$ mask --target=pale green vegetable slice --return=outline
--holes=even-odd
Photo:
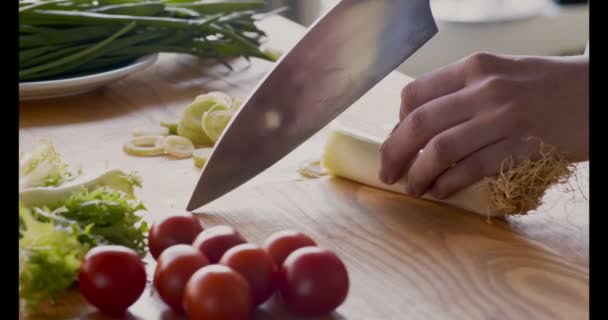
[[[177,130],[177,135],[187,138],[192,141],[196,145],[211,145],[214,143],[207,136],[203,131],[199,124],[199,129],[192,129],[184,125],[182,121],[180,121]]]
[[[191,104],[187,106],[182,115],[181,121],[183,125],[191,129],[195,129],[200,128],[200,122],[203,116],[203,114],[216,105],[223,105],[227,108],[230,108],[232,104],[232,99],[228,96],[222,93],[218,92],[211,92],[206,94],[197,96]]]
[[[331,174],[370,186],[398,193],[405,194],[405,178],[392,185],[386,185],[379,180],[378,175],[381,163],[380,150],[383,140],[345,127],[334,127],[330,133],[322,157],[322,166],[327,169]],[[503,214],[494,204],[489,190],[483,180],[457,193],[446,199],[438,200],[428,194],[424,195],[422,198],[444,203],[449,205],[487,216],[502,216]]]
[[[134,137],[143,136],[168,136],[170,131],[169,128],[160,126],[139,126],[135,128],[134,128],[132,133]]]
[[[193,102],[184,110],[179,121],[177,131],[178,135],[183,136],[191,140],[195,144],[199,145],[212,144],[213,140],[208,137],[202,128],[201,123],[204,113],[211,109],[214,105],[221,105],[228,109],[232,106],[232,101],[231,97],[224,93],[220,92],[209,92],[209,93],[197,96]]]
[[[139,136],[133,138],[124,144],[123,149],[127,153],[136,156],[153,156],[160,155],[164,154],[163,143],[165,137],[161,136]]]
[[[34,149],[28,152],[21,152],[19,156],[19,190],[31,187],[44,186],[58,186],[65,182],[70,181],[78,177],[80,173],[72,171],[67,164],[63,162],[60,155],[56,150],[54,146],[50,141],[44,140],[40,140]]]
[[[194,161],[195,166],[199,168],[203,168],[207,160],[210,156],[212,152],[213,148],[199,148],[201,149],[196,149],[192,154]]]
[[[235,111],[239,109],[240,108],[242,104],[242,100],[238,98],[234,98],[232,102],[232,105],[231,109]]]
[[[202,128],[205,133],[214,143],[218,140],[231,118],[234,113],[234,111],[222,105],[215,105],[208,111],[204,114],[201,122]]]
[[[231,96],[223,92],[219,91],[214,91],[204,94],[200,95],[195,98],[195,102],[198,101],[214,101],[214,104],[218,103],[220,104],[224,104],[230,107],[232,105],[233,99]]]
[[[64,201],[76,192],[84,187],[88,190],[93,190],[99,187],[108,187],[114,190],[122,192],[130,197],[134,197],[134,187],[141,187],[141,177],[133,173],[127,173],[123,171],[115,169],[111,169],[106,171],[99,175],[91,177],[90,176],[63,184],[57,187],[36,187],[23,190],[19,192],[19,198],[26,207],[53,205]]]
[[[177,134],[177,131],[179,119],[176,117],[177,118],[165,119],[161,120],[160,122],[160,126],[163,127],[167,128],[169,130],[169,134],[173,135]]]
[[[274,61],[275,61],[279,60],[283,53],[280,50],[273,48],[268,47],[263,50],[263,53],[268,57]]]
[[[303,176],[309,178],[318,178],[329,174],[329,171],[321,166],[320,160],[316,159],[312,160],[309,160],[302,163],[297,171]]]
[[[175,157],[182,158],[187,158],[192,156],[192,153],[195,149],[194,143],[185,137],[172,135],[164,138],[163,144],[164,152]]]

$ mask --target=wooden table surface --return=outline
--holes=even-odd
[[[588,319],[589,286],[588,237],[587,165],[580,165],[578,181],[582,192],[566,194],[559,189],[551,190],[543,207],[528,216],[489,221],[478,215],[367,187],[337,178],[304,179],[295,172],[302,161],[319,157],[327,132],[323,130],[267,171],[233,192],[197,211],[204,225],[230,224],[236,227],[252,242],[259,243],[272,232],[287,228],[299,229],[310,234],[322,246],[336,251],[346,263],[351,279],[351,290],[345,303],[334,313],[322,319]],[[156,125],[160,120],[181,110],[198,94],[213,90],[222,90],[244,98],[273,65],[268,62],[256,60],[250,65],[240,60],[234,61],[237,71],[230,73],[222,66],[190,57],[166,54],[161,56],[155,65],[104,88],[84,95],[51,100],[20,103],[20,148],[29,149],[38,138],[50,139],[68,162],[81,166],[85,172],[106,166],[127,170],[137,170],[143,176],[144,186],[139,195],[149,210],[143,214],[150,223],[172,214],[183,213],[200,172],[191,159],[176,160],[165,157],[143,158],[132,157],[123,153],[122,146],[134,127],[140,125]],[[400,89],[412,79],[394,72],[338,118],[341,122],[372,134],[383,135],[397,119]],[[43,316],[28,317],[32,319],[104,319],[74,291],[67,294]],[[263,22],[262,26],[270,35],[270,46],[284,50],[290,48],[304,32],[303,27],[275,16]],[[168,310],[157,297],[147,292],[130,308],[129,319],[181,319]],[[275,298],[255,312],[255,319],[291,319]],[[149,262],[149,277],[153,271],[154,264]]]

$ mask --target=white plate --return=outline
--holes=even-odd
[[[439,21],[458,23],[489,23],[506,22],[527,19],[537,16],[545,9],[548,4],[548,0],[431,0],[431,6],[434,17]]]
[[[116,69],[89,75],[71,78],[45,81],[25,82],[19,84],[19,98],[21,101],[26,100],[32,100],[54,98],[75,95],[85,93],[98,88],[122,78],[132,73],[145,68],[154,63],[158,57],[158,54],[153,54],[138,59],[129,65]]]

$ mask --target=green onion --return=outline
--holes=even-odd
[[[231,68],[226,62],[228,57],[255,57],[267,60],[274,60],[272,55],[264,52],[259,48],[265,33],[254,24],[263,16],[252,10],[264,7],[264,1],[258,0],[98,0],[19,0],[19,81],[36,81],[63,78],[71,75],[102,72],[121,64],[128,63],[146,55],[164,52],[185,54],[215,59]]]

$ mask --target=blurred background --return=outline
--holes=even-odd
[[[477,51],[487,51],[499,53],[539,55],[566,55],[583,53],[588,40],[589,30],[589,1],[563,0],[429,0],[440,32],[398,69],[409,76],[415,77],[433,69],[457,60]],[[283,15],[288,18],[305,26],[309,26],[321,15],[336,4],[340,0],[267,0],[269,8],[290,7]]]

